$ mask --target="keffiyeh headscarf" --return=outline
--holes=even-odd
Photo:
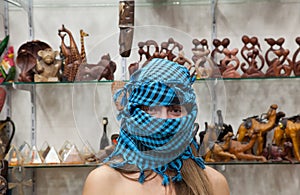
[[[197,114],[196,97],[191,85],[194,81],[194,77],[190,77],[190,73],[185,67],[174,62],[162,59],[153,59],[147,65],[136,72],[132,75],[129,81],[122,90],[118,91],[115,95],[115,101],[122,94],[124,95],[122,101],[125,106],[123,110],[119,113],[118,118],[121,122],[120,132],[117,145],[114,151],[106,160],[106,163],[116,156],[121,156],[124,161],[118,162],[111,161],[110,166],[117,168],[122,168],[125,164],[135,165],[140,171],[139,182],[143,183],[145,179],[144,170],[152,170],[163,177],[163,185],[169,185],[170,179],[174,182],[183,180],[180,172],[183,160],[190,158],[194,160],[201,168],[205,168],[202,158],[193,156],[190,144],[194,144],[197,149],[198,146],[194,137],[194,123]],[[178,118],[168,119],[157,118],[150,115],[141,109],[142,104],[144,106],[152,106],[189,105],[188,115]],[[175,175],[171,177],[167,175],[166,170],[174,171]]]

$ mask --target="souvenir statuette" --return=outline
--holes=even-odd
[[[268,111],[264,116],[265,119],[267,119],[267,122],[257,116],[255,116],[249,117],[245,119],[244,118],[242,123],[239,127],[237,133],[237,138],[238,142],[249,141],[249,132],[256,130],[260,132],[257,136],[257,144],[256,155],[260,155],[262,154],[263,146],[265,145],[265,141],[263,137],[267,132],[272,130],[274,127],[276,120],[276,111],[278,107],[277,104],[272,104],[274,105],[271,105]]]
[[[264,66],[264,60],[263,56],[260,52],[261,50],[259,42],[257,37],[251,37],[251,38],[246,35],[245,34],[242,38],[242,43],[243,41],[244,45],[241,50],[241,54],[242,58],[247,62],[242,62],[240,67],[243,72],[242,76],[243,78],[252,77],[264,77],[264,72],[263,74],[262,70]]]
[[[293,56],[293,60],[292,58],[293,64],[293,69],[295,76],[300,76],[300,58],[299,60],[300,56],[299,54],[300,52],[300,37],[297,37],[295,41],[296,41],[297,45],[299,46],[297,50],[295,52]]]
[[[61,40],[61,47],[62,55],[63,53],[65,59],[64,62],[63,73],[64,79],[66,79],[68,81],[74,81],[76,75],[79,67],[82,61],[81,56],[77,47],[76,43],[70,30],[69,30],[63,25],[62,24],[62,28],[58,30],[58,35],[60,36]],[[69,45],[68,47],[65,43],[65,38],[67,34],[69,38]]]
[[[270,48],[266,51],[265,55],[265,59],[268,66],[268,68],[266,72],[266,76],[269,77],[283,77],[290,76],[293,67],[292,62],[288,57],[290,51],[288,49],[284,49],[282,45],[285,41],[285,39],[284,38],[280,38],[276,40],[272,38],[265,38],[265,40],[270,46]]]
[[[133,38],[134,30],[134,1],[130,0],[124,0],[119,2],[119,27],[120,31],[119,40],[119,52],[122,57],[128,57],[130,56]]]

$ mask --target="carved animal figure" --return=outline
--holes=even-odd
[[[76,76],[76,80],[79,81],[102,80],[100,79],[104,78],[108,80],[114,80],[114,73],[116,69],[116,63],[112,61],[109,54],[104,54],[101,58],[100,62],[97,64],[84,64],[80,66],[78,70],[78,74]]]
[[[285,142],[282,147],[270,144],[265,148],[264,148],[263,152],[263,156],[265,156],[267,160],[274,162],[280,162],[284,160],[288,160],[291,163],[293,163],[292,159],[289,157],[292,152],[292,149],[293,147],[291,142]]]
[[[81,51],[80,56],[81,54],[81,59],[82,63],[87,63],[85,48],[84,41],[84,37],[88,36],[90,35],[82,30],[84,29],[81,29],[80,32],[80,37],[81,47]]]
[[[254,160],[266,162],[267,161],[265,157],[264,156],[256,155],[254,155],[246,152],[248,151],[252,148],[256,141],[260,132],[255,130],[251,130],[251,132],[249,132],[250,140],[248,143],[244,144],[239,141],[233,140],[230,141],[228,152],[235,155],[236,156],[238,160]]]
[[[39,55],[41,59],[39,60],[37,60],[37,64],[35,68],[37,74],[34,75],[34,81],[37,82],[48,82],[50,81],[55,82],[59,81],[59,71],[61,67],[61,60],[57,60],[56,57],[57,56],[59,52],[58,51],[54,51],[50,48],[44,50],[40,50],[38,53],[38,57]]]
[[[242,142],[247,138],[247,134],[251,131],[259,131],[259,133],[257,137],[257,148],[256,155],[261,155],[263,149],[265,144],[265,139],[264,137],[268,131],[272,130],[276,121],[276,111],[278,107],[276,104],[272,104],[274,105],[271,105],[265,117],[268,121],[267,122],[263,122],[257,117],[250,117],[246,119],[244,119],[244,121],[239,127],[237,133],[237,141]]]
[[[57,31],[59,32],[58,34],[61,38],[61,48],[62,52],[65,57],[65,64],[64,68],[63,75],[68,81],[74,81],[76,75],[78,70],[78,68],[81,63],[81,57],[79,52],[75,41],[71,32],[67,29],[66,29],[64,25],[61,26],[63,27]],[[67,46],[65,43],[64,39],[67,34],[69,36],[69,40],[70,46]]]
[[[296,115],[296,116],[289,118],[282,118],[279,123],[279,125],[275,127],[274,132],[273,142],[278,146],[282,146],[284,142],[288,139],[291,139],[293,144],[294,154],[294,155],[298,162],[299,161],[300,161],[299,145],[300,143],[300,115]]]
[[[235,155],[228,152],[228,150],[230,146],[231,139],[233,135],[233,133],[231,132],[229,133],[223,137],[223,141],[225,141],[220,143],[215,143],[212,147],[205,155],[205,161],[208,162],[224,161],[228,161],[231,159],[236,159],[236,157]]]

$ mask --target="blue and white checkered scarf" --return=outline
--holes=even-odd
[[[194,144],[197,149],[198,146],[194,137],[194,123],[197,114],[196,97],[191,85],[194,81],[189,72],[185,67],[174,62],[162,59],[153,59],[143,68],[134,73],[129,81],[124,88],[115,95],[115,101],[120,94],[124,94],[122,102],[125,106],[118,116],[121,121],[120,136],[119,134],[118,143],[114,151],[106,161],[108,161],[115,156],[122,156],[123,162],[111,162],[110,166],[117,168],[121,168],[126,164],[136,165],[140,171],[139,181],[143,183],[145,178],[144,173],[145,170],[151,170],[163,176],[163,185],[168,185],[171,177],[173,182],[182,180],[180,171],[182,166],[182,161],[189,158],[193,159],[201,168],[205,168],[202,158],[193,156],[190,144]],[[175,104],[185,105],[187,104],[191,105],[191,109],[187,115],[180,118],[168,119],[156,118],[141,110],[140,106],[166,106]],[[176,175],[172,177],[168,176],[166,172],[168,170],[175,171]],[[128,98],[125,94],[130,94]]]

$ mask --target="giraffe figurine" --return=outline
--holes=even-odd
[[[90,35],[82,30],[84,29],[81,29],[80,32],[81,50],[81,54],[80,52],[81,58],[81,62],[82,64],[86,64],[87,62],[85,49],[84,42],[84,37],[88,36]]]
[[[65,64],[64,68],[63,75],[67,80],[68,81],[74,81],[75,78],[80,64],[81,64],[81,57],[75,41],[71,32],[72,31],[67,30],[63,24],[62,27],[62,28],[58,30],[58,34],[61,38],[61,48],[62,52],[65,57]],[[68,46],[65,44],[64,39],[67,34],[69,37],[69,41],[70,45]]]

